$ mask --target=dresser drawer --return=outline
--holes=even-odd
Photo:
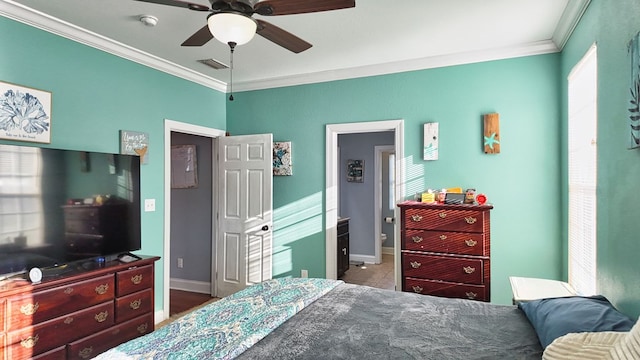
[[[64,206],[64,212],[65,220],[74,221],[94,221],[91,219],[96,219],[95,221],[97,224],[99,217],[99,208],[94,206]]]
[[[125,320],[131,319],[152,311],[152,296],[151,289],[148,289],[116,299],[116,323],[119,323]]]
[[[98,219],[93,219],[93,218],[88,221],[82,220],[65,220],[65,231],[69,233],[79,233],[99,235],[100,233],[100,225]]]
[[[152,288],[153,282],[153,268],[150,264],[146,266],[138,267],[122,271],[116,273],[117,293],[118,297],[149,288]]]
[[[409,208],[405,209],[404,222],[406,229],[444,230],[451,231],[476,232],[483,232],[484,224],[484,212],[476,210],[425,209],[419,208]]]
[[[111,301],[105,303],[35,325],[8,333],[7,346],[8,358],[13,359],[24,359],[58,347],[83,336],[108,328],[114,324],[113,307],[113,302]]]
[[[337,236],[348,234],[349,230],[349,222],[347,221],[339,221],[337,227]]]
[[[153,331],[153,314],[148,314],[114,326],[106,330],[94,334],[76,341],[69,344],[68,355],[68,359],[88,359],[94,357],[107,350],[137,337],[144,335]]]
[[[417,230],[405,230],[403,238],[403,249],[408,250],[448,253],[484,256],[484,235],[480,233],[467,233],[455,232],[435,231],[429,230],[425,231]]]
[[[46,352],[39,355],[34,356],[31,360],[66,360],[66,355],[67,351],[66,350],[66,346],[62,346],[55,349]]]
[[[403,275],[406,277],[412,277],[426,279],[438,280],[474,284],[483,284],[483,259],[471,258],[451,257],[424,255],[409,253],[403,253],[402,258],[402,263]]]
[[[12,330],[38,323],[96,304],[98,304],[114,298],[115,288],[113,275],[106,275],[97,278],[76,283],[72,285],[64,286],[38,292],[17,298],[10,298],[7,303],[8,326],[8,330]]]
[[[404,278],[404,282],[403,291],[452,298],[458,298],[485,301],[488,300],[486,288],[484,285],[473,285],[439,281],[434,281],[412,278]]]

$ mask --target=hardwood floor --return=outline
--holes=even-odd
[[[394,269],[394,255],[382,254],[382,264],[365,264],[360,266],[350,265],[349,269],[341,279],[347,283],[363,285],[379,288],[392,290],[395,288]],[[170,316],[186,311],[207,301],[213,298],[208,294],[172,289],[170,291]]]
[[[358,266],[352,264],[341,279],[342,280],[347,283],[363,285],[377,288],[395,290],[394,265],[394,256],[391,254],[382,254],[382,264],[365,264]]]
[[[170,314],[171,316],[185,311],[190,309],[203,303],[213,298],[208,294],[199,293],[180,290],[170,289]]]

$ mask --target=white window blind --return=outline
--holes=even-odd
[[[17,147],[0,151],[0,196],[2,200],[0,204],[0,245],[17,243],[22,238],[31,246],[37,245],[43,240],[42,202],[40,192],[42,178],[41,174],[42,162],[39,147]]]
[[[580,61],[572,70],[568,78],[568,198],[569,240],[568,249],[569,253],[568,264],[569,283],[582,295],[591,295],[596,293],[596,250],[597,246],[596,231],[596,189],[597,179],[596,175],[597,155],[597,49],[595,43]]]

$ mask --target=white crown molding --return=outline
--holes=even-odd
[[[222,92],[226,92],[227,84],[182,66],[134,48],[53,17],[9,0],[1,0],[0,5],[0,15],[74,41],[149,67]]]
[[[287,77],[273,78],[244,82],[234,83],[234,91],[241,91],[256,90],[325,82],[373,76],[443,67],[528,56],[554,53],[560,51],[552,41],[548,40],[519,46],[438,56],[381,64],[304,74]]]
[[[443,67],[558,52],[562,49],[589,4],[591,0],[570,0],[564,12],[551,40],[511,47],[438,56],[345,69],[333,70],[274,78],[270,78],[234,83],[235,91],[247,91],[325,82]],[[222,92],[228,91],[226,83],[169,61],[131,47],[9,0],[0,0],[0,15],[57,35],[158,70],[210,88]]]
[[[592,0],[570,0],[564,11],[553,35],[552,39],[559,49],[562,50]]]

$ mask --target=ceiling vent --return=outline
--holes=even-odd
[[[197,61],[208,66],[214,69],[218,70],[222,69],[226,69],[229,67],[228,66],[224,64],[213,59],[203,59]]]

